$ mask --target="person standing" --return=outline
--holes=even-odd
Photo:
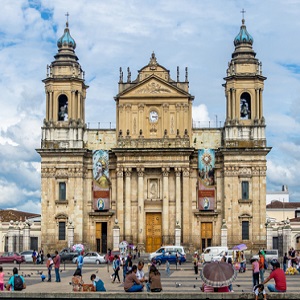
[[[33,260],[33,264],[36,264],[37,257],[37,253],[35,249],[34,248],[32,255]]]
[[[263,284],[266,284],[269,280],[274,279],[275,283],[276,284],[268,284],[267,288],[268,288],[270,292],[286,292],[287,287],[286,282],[286,277],[284,272],[280,267],[280,265],[278,261],[277,260],[273,260],[269,263],[272,265],[273,269],[270,274],[268,278],[264,280]]]
[[[259,252],[259,268],[260,278],[260,282],[262,283],[264,282],[264,278],[265,268],[264,269],[265,264],[263,263],[265,263],[265,259],[263,253],[261,252]]]
[[[54,264],[56,278],[56,282],[61,282],[59,270],[60,268],[60,264],[61,260],[57,250],[55,252],[55,256],[53,260]]]
[[[46,264],[48,272],[48,282],[51,282],[51,273],[53,265],[53,260],[50,254],[48,252],[47,256],[47,260]]]
[[[83,260],[83,257],[84,251],[81,251],[77,259],[77,268],[79,268],[82,272],[83,262],[84,264]]]
[[[43,264],[44,260],[44,252],[42,247],[39,252],[40,257],[41,261],[41,264]]]
[[[252,259],[251,258],[252,270],[253,286],[254,287],[259,284],[259,264],[256,258]]]
[[[120,284],[120,281],[119,273],[120,267],[120,261],[118,255],[116,255],[114,256],[113,265],[113,269],[114,271],[112,283],[114,283],[116,279],[117,277]]]
[[[3,272],[3,268],[4,267],[0,266],[0,291],[3,291],[4,289],[4,279],[5,273]]]
[[[284,255],[283,260],[283,271],[286,272],[288,264],[289,259],[287,255],[287,251]]]

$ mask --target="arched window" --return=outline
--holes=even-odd
[[[58,121],[67,121],[68,119],[68,99],[66,95],[60,95],[58,99]]]
[[[251,119],[251,98],[249,93],[245,92],[241,95],[240,100],[240,118],[243,119]]]

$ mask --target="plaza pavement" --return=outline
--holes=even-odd
[[[69,284],[77,265],[71,263],[61,264],[60,272],[61,282],[59,283],[55,282],[55,273],[52,269],[52,282],[47,282],[47,279],[42,283],[40,275],[41,272],[47,276],[47,270],[45,265],[21,264],[22,265],[2,264],[5,274],[5,283],[7,282],[12,273],[13,266],[19,267],[19,273],[25,277],[27,288],[20,293],[46,293],[44,294],[68,293],[72,292],[72,286]],[[185,295],[185,299],[187,294],[194,298],[199,295],[202,282],[199,274],[195,275],[192,262],[186,262],[180,266],[170,265],[171,273],[168,277],[164,265],[159,267],[162,279],[163,292],[167,292]],[[91,283],[90,276],[94,273],[104,281],[107,292],[118,293],[124,293],[128,298],[132,298],[130,294],[124,292],[123,284],[115,283],[111,283],[112,265],[97,265],[85,264],[83,267],[83,281],[86,283]],[[233,291],[239,293],[252,293],[252,272],[249,268],[245,273],[238,273],[237,279],[233,283]],[[300,299],[300,274],[296,275],[287,275],[287,292],[298,295],[298,299]],[[148,272],[147,258],[142,258],[145,262],[144,271],[147,278]],[[144,293],[145,298],[149,298],[146,287]],[[265,279],[271,271],[266,269]],[[122,268],[119,273],[122,281]],[[134,263],[139,262],[135,259]],[[272,279],[270,283],[275,282]],[[10,292],[5,292],[8,293],[13,294]],[[79,293],[72,293],[77,298],[74,294]]]

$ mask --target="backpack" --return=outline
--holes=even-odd
[[[15,275],[14,278],[14,290],[17,291],[21,291],[23,288],[23,282],[22,278],[19,275]]]
[[[97,281],[96,282],[96,291],[106,291],[106,289],[105,289],[103,281],[100,279]]]

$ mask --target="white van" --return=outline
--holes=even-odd
[[[184,247],[182,246],[166,245],[168,246],[163,246],[161,247],[157,250],[156,251],[149,254],[149,261],[153,260],[151,259],[163,253],[164,250],[166,254],[169,252],[177,252],[177,251],[184,255],[185,255]]]
[[[213,246],[205,248],[204,252],[201,254],[201,258],[203,262],[209,262],[213,260],[215,256],[216,257],[222,255],[223,253],[228,251],[228,247],[224,246]]]

